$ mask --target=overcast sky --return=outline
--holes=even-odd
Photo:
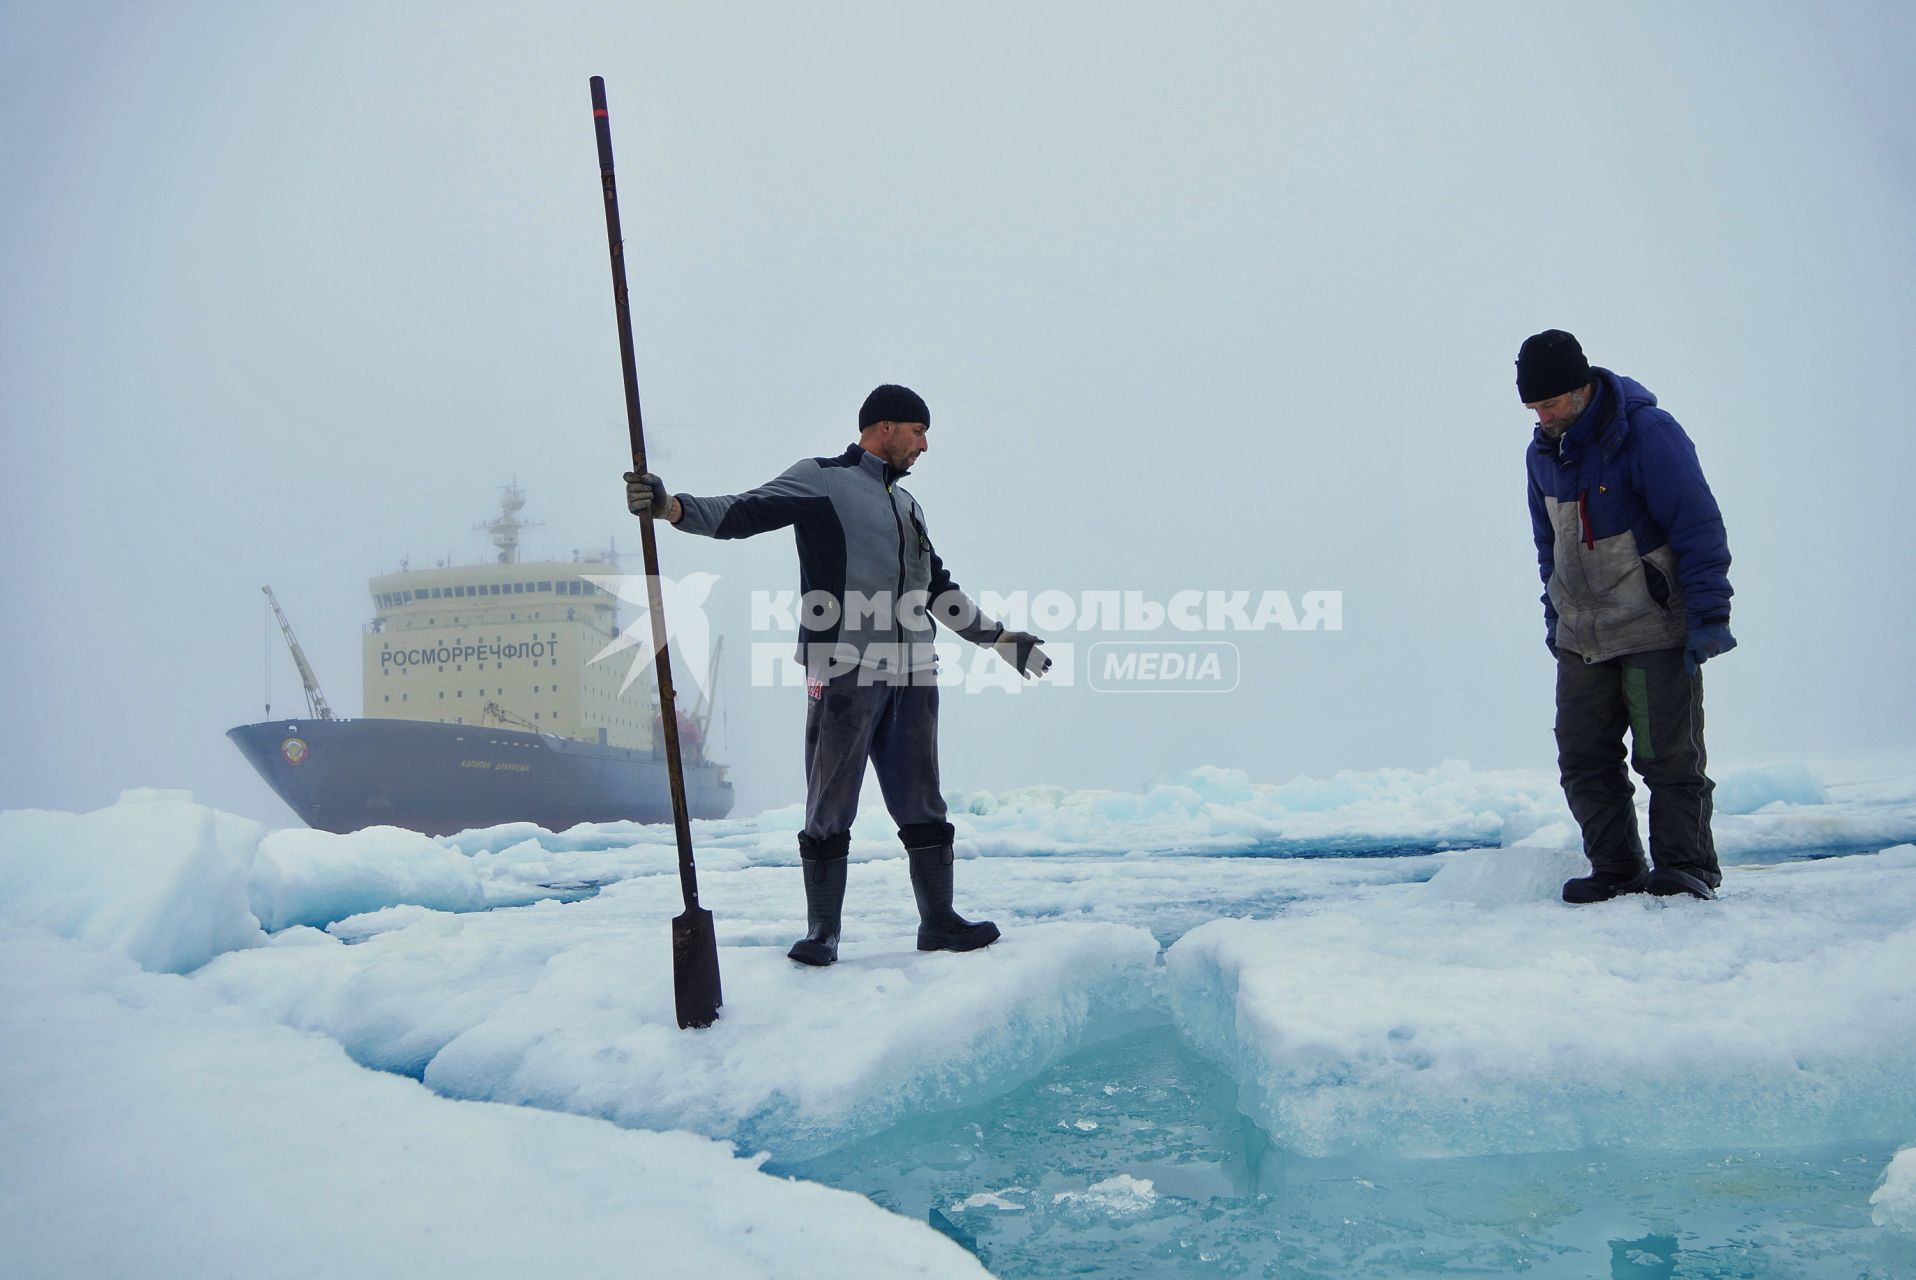
[[[932,405],[932,450],[911,478],[944,561],[971,590],[1342,590],[1342,632],[1239,635],[1244,678],[1230,696],[1112,696],[1080,686],[947,698],[942,739],[948,788],[1137,786],[1198,763],[1241,767],[1260,781],[1348,768],[1552,766],[1550,679],[1522,484],[1529,423],[1512,386],[1516,346],[1545,326],[1577,332],[1594,361],[1642,380],[1690,431],[1728,521],[1739,650],[1707,668],[1711,758],[1720,765],[1913,744],[1909,485],[1916,461],[1906,386],[1916,323],[1916,12],[1905,5],[1624,4],[100,4],[17,1],[0,8],[0,518],[10,560],[1,806],[97,807],[128,786],[165,786],[275,823],[292,820],[222,735],[261,716],[269,670],[276,715],[301,707],[296,676],[262,615],[259,584],[274,584],[336,708],[357,713],[367,578],[411,563],[484,558],[477,523],[515,476],[529,494],[530,557],[638,539],[620,498],[626,439],[586,80],[608,79],[653,465],[677,491],[731,493],[851,441],[857,404],[877,381],[907,382]],[[749,592],[797,585],[789,534],[724,544],[664,533],[665,573],[716,572],[712,619],[729,636],[718,742],[746,813],[800,798],[802,693],[750,686]]]

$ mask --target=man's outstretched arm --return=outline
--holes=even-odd
[[[628,509],[636,515],[649,510],[655,519],[664,519],[683,531],[721,539],[742,538],[804,522],[810,516],[829,510],[830,500],[815,483],[816,463],[800,462],[765,484],[741,494],[706,497],[669,493],[656,473],[626,473]]]
[[[992,647],[1025,678],[1044,676],[1052,661],[1043,651],[1041,638],[1028,633],[1009,630],[1001,623],[987,616],[959,587],[934,549],[930,551],[931,569],[930,597],[932,617],[971,643]]]

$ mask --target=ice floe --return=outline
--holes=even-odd
[[[128,960],[39,932],[0,927],[0,1164],[9,1174],[0,1204],[0,1269],[17,1276],[124,1275],[348,1275],[834,1277],[852,1257],[860,1274],[977,1278],[987,1274],[973,1257],[926,1226],[897,1217],[850,1193],[768,1176],[721,1144],[686,1133],[641,1133],[538,1110],[444,1100],[411,1081],[356,1068],[330,1041],[272,1024],[222,1002],[201,983],[137,970]]]
[[[1558,881],[1581,866],[1571,855],[1513,849],[1460,853],[1427,884],[1357,889],[1348,901],[1302,904],[1276,919],[1216,921],[1189,932],[1167,954],[1172,1000],[1179,1029],[1240,1079],[1245,1109],[1289,1149],[1317,1155],[1373,1150],[1403,1155],[1449,1156],[1616,1147],[1798,1142],[1916,1132],[1916,845],[1879,853],[1732,871],[1717,902],[1635,896],[1575,909],[1555,900]]]

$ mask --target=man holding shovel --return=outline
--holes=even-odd
[[[809,702],[806,726],[807,821],[799,839],[808,909],[808,933],[788,953],[800,963],[824,967],[836,961],[850,831],[868,758],[872,763],[905,850],[920,917],[918,950],[970,951],[996,942],[1000,932],[992,921],[967,921],[953,910],[953,833],[938,784],[935,621],[975,644],[991,646],[1027,678],[1044,674],[1051,664],[1037,638],[986,618],[954,581],[931,544],[920,504],[897,483],[928,449],[929,409],[910,389],[888,383],[873,390],[860,409],[858,442],[836,457],[803,459],[764,485],[741,494],[705,498],[670,494],[654,473],[626,473],[628,508],[689,532],[717,538],[745,537],[789,526],[795,529],[801,572],[801,632],[797,655],[807,669]]]

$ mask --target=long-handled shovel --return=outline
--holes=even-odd
[[[670,669],[654,527],[649,512],[641,515],[641,536],[657,676],[685,911],[671,921],[676,1016],[680,1028],[709,1026],[717,1017],[722,998],[713,915],[699,904],[682,768],[675,698]],[[647,469],[609,124],[603,78],[594,76],[590,82],[605,209],[633,467],[635,474]]]

